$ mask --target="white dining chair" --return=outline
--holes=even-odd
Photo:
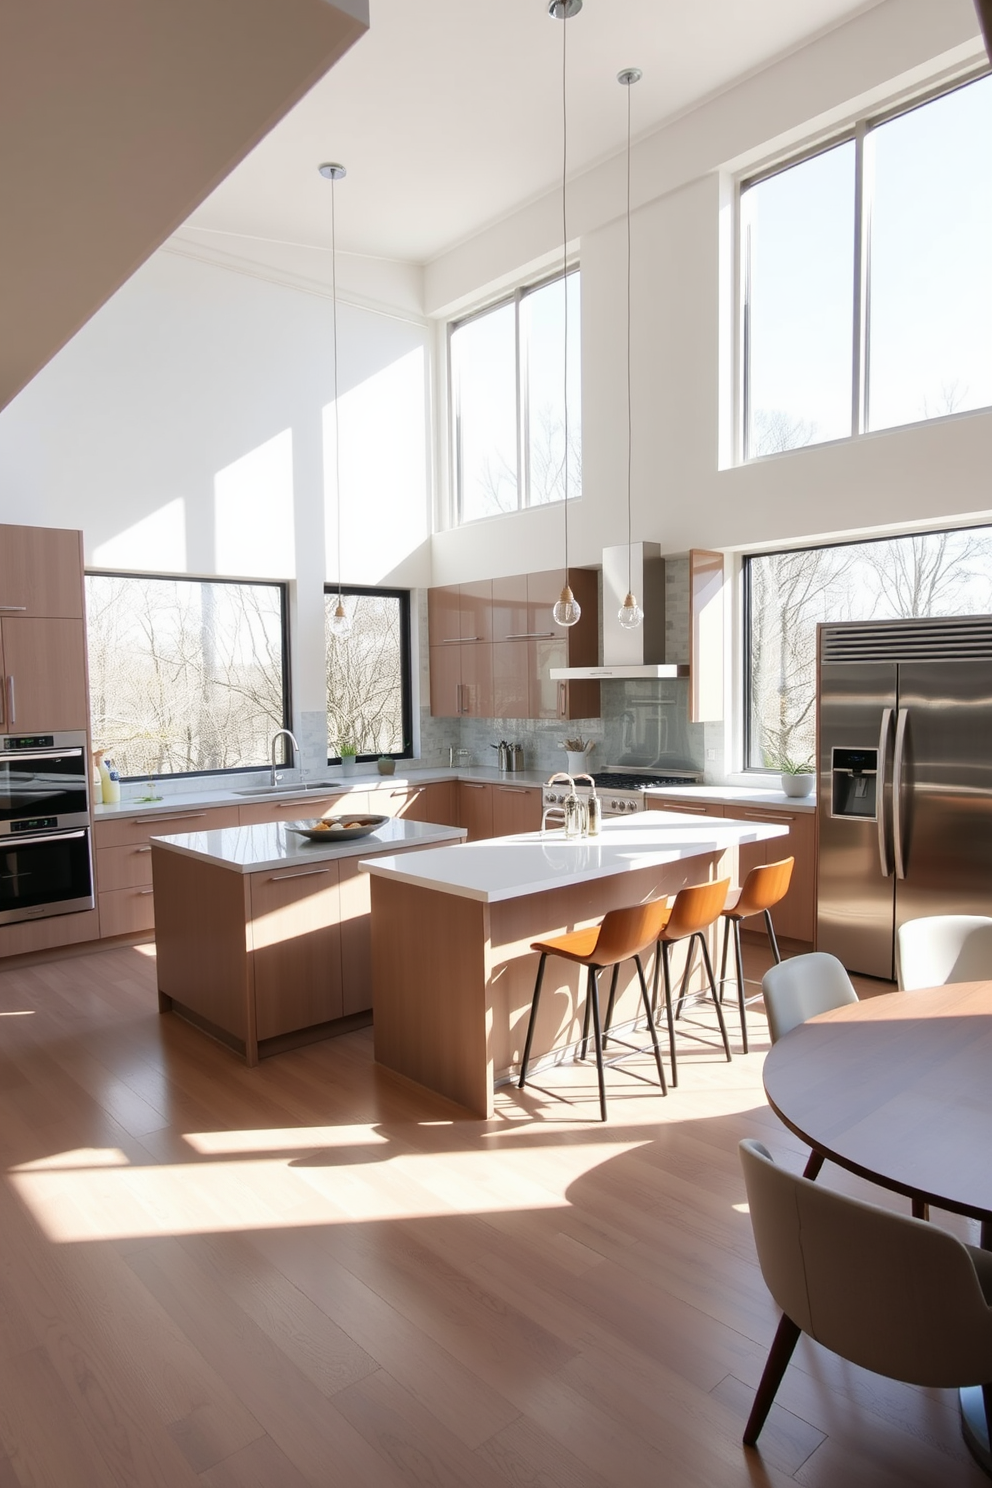
[[[755,1445],[801,1331],[849,1362],[890,1378],[925,1387],[949,1388],[982,1385],[987,1425],[992,1425],[992,1254],[966,1244],[943,1229],[817,1185],[778,1166],[759,1141],[743,1140],[740,1152],[756,1249],[763,1278],[782,1315],[743,1436],[745,1445]]]
[[[896,971],[899,990],[917,990],[955,982],[992,980],[992,917],[972,915],[942,915],[919,918],[905,922],[898,928],[896,943]]]
[[[788,959],[773,966],[765,973],[762,982],[762,994],[772,1043],[815,1015],[858,1000],[858,995],[842,963],[835,956],[822,952],[815,952]]]

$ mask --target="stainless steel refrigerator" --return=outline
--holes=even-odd
[[[905,921],[922,916],[950,913],[992,914],[992,616],[820,625],[818,632],[818,949],[835,954],[849,970],[889,980],[894,977],[895,930]]]

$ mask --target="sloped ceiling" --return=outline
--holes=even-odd
[[[992,60],[992,0],[975,0],[977,11],[981,22],[987,50]]]
[[[2,408],[368,28],[368,0],[88,0],[4,0],[0,13],[0,391]]]

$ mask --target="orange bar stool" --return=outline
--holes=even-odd
[[[586,967],[588,971],[582,1052],[583,1059],[587,1052],[590,1009],[592,1015],[602,1121],[607,1119],[607,1113],[598,981],[599,973],[610,966],[614,968],[614,992],[619,964],[632,958],[636,965],[644,1010],[647,1016],[662,1093],[667,1095],[667,1084],[641,957],[657,940],[669,915],[667,901],[659,900],[643,905],[609,911],[599,925],[533,943],[531,949],[541,952],[518,1085],[524,1087],[527,1073],[547,958],[552,955]]]
[[[688,984],[694,961],[696,944],[700,947],[727,1060],[732,1057],[726,1028],[705,935],[706,931],[717,922],[724,910],[730,883],[729,879],[683,888],[676,894],[658,938],[655,961],[652,1009],[657,1010],[660,969],[664,972],[665,1005],[668,1028],[673,1087],[678,1083],[671,981],[670,947],[678,941],[688,940],[686,961],[681,983],[678,1003],[679,1013],[688,994]],[[693,1033],[686,1035],[701,1042],[710,1042]]]
[[[763,914],[775,963],[782,961],[771,915],[771,909],[780,902],[789,889],[795,858],[790,857],[775,863],[758,866],[750,871],[742,887],[731,891],[722,912],[725,924],[720,981],[722,1002],[727,973],[728,948],[732,934],[735,956],[743,1053],[748,1053],[745,986],[740,929],[742,920]]]

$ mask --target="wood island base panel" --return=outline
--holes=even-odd
[[[451,856],[431,852],[370,860],[364,865],[372,880],[372,976],[375,1010],[376,1061],[486,1120],[494,1114],[494,1084],[519,1069],[539,956],[530,949],[532,941],[597,923],[607,911],[671,895],[688,885],[733,875],[738,846],[785,834],[781,825],[699,821],[652,811],[639,818],[606,822],[600,840],[565,844],[560,834],[533,834],[468,844]],[[534,1064],[560,1057],[581,1039],[585,986],[582,969],[550,957],[533,1045]],[[615,1026],[634,1021],[639,1006],[634,965],[621,966]]]
[[[459,842],[463,831],[391,819],[371,837],[336,847],[306,843],[282,824],[254,825],[152,840],[159,1002],[160,1012],[175,1012],[255,1065],[259,1059],[322,1038],[352,1031],[370,1021],[372,1004],[370,898],[368,877],[359,870],[360,855],[403,852],[420,845]]]

